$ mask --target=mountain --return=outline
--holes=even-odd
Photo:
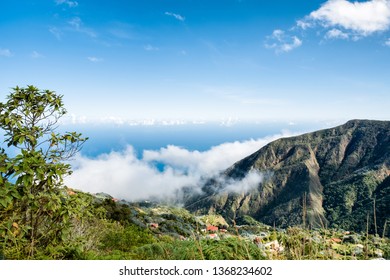
[[[294,137],[280,139],[270,143],[251,155],[236,163],[221,175],[226,178],[238,180],[243,178],[251,171],[260,171],[264,176],[264,180],[255,188],[245,192],[226,192],[220,180],[210,180],[203,188],[203,194],[188,195],[185,204],[186,209],[198,213],[215,213],[220,214],[230,221],[242,221],[247,215],[266,224],[284,227],[295,225],[302,225],[314,227],[336,227],[366,232],[367,226],[371,232],[383,234],[390,219],[390,121],[352,120],[340,126]]]

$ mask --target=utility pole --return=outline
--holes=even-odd
[[[303,207],[302,214],[303,226],[304,230],[306,227],[306,210],[307,212],[306,207],[306,192],[304,193],[303,202]]]
[[[379,233],[377,232],[377,228],[376,213],[376,200],[374,197],[373,202],[373,204],[374,218],[375,234]]]

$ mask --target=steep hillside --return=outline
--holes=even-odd
[[[384,121],[354,120],[337,127],[306,134],[300,136],[276,140],[253,154],[236,163],[224,173],[227,178],[242,179],[250,170],[257,170],[266,175],[264,180],[257,188],[245,193],[224,192],[224,186],[212,180],[203,187],[204,194],[189,197],[186,203],[187,209],[200,213],[220,213],[228,220],[238,220],[245,215],[249,215],[264,223],[284,227],[294,225],[303,225],[321,227],[326,226],[365,230],[368,222],[370,231],[382,234],[387,224],[386,219],[390,220],[390,122]]]

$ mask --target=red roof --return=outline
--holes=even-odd
[[[207,231],[211,231],[214,232],[218,231],[218,227],[212,226],[213,225],[208,225],[207,227]]]

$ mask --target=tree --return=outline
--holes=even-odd
[[[70,159],[79,151],[86,140],[80,133],[73,132],[57,133],[60,118],[67,113],[62,100],[63,96],[48,90],[40,90],[32,85],[25,88],[16,87],[8,96],[5,103],[0,103],[0,124],[4,137],[3,142],[5,146],[0,149],[0,240],[3,240],[3,255],[6,251],[16,258],[34,258],[38,251],[54,247],[60,244],[64,239],[69,228],[72,215],[77,214],[77,199],[67,193],[63,180],[64,176],[71,174],[71,165],[65,162]],[[15,154],[12,158],[9,154]]]

